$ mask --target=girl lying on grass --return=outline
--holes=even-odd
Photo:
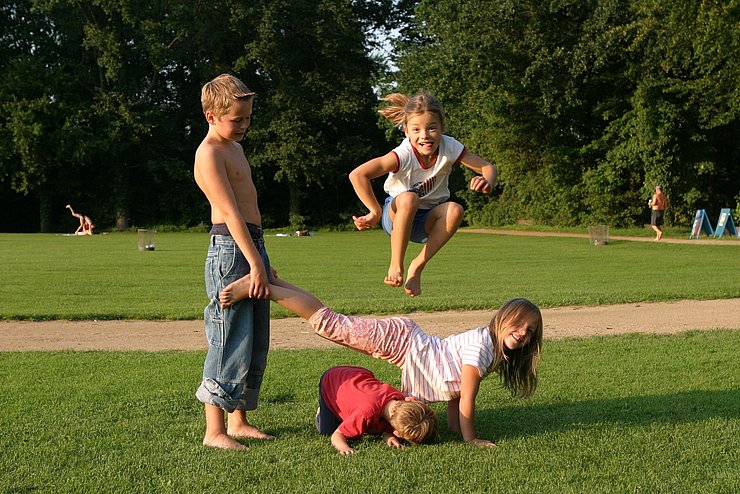
[[[318,335],[331,341],[394,364],[402,369],[402,393],[425,403],[446,401],[448,405],[448,425],[450,430],[461,433],[464,440],[482,446],[493,447],[495,443],[477,437],[475,429],[475,401],[481,380],[493,372],[499,374],[503,386],[513,394],[527,397],[534,394],[537,384],[536,368],[539,361],[543,335],[543,324],[540,309],[527,299],[519,298],[508,301],[496,312],[489,325],[445,338],[425,334],[413,320],[403,317],[392,317],[380,319],[345,315],[334,312],[309,292],[275,277],[269,287],[271,300],[306,320]],[[246,276],[226,286],[219,295],[222,307],[227,308],[247,297],[250,277]]]

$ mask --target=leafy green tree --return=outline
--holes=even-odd
[[[450,122],[449,130],[475,151],[497,163],[501,170],[501,186],[491,201],[463,193],[470,220],[495,225],[525,219],[560,225],[602,222],[618,225],[641,224],[646,217],[645,198],[657,182],[663,184],[671,197],[673,221],[684,222],[694,207],[718,208],[720,203],[729,205],[737,191],[737,141],[738,2],[599,0],[592,2],[561,0],[544,2],[496,0],[422,1],[415,12],[415,26],[402,46],[398,77],[401,89],[410,92],[425,88],[434,91],[445,103]]]
[[[346,174],[357,161],[367,155],[378,134],[372,109],[376,99],[370,86],[376,69],[368,55],[360,17],[348,0],[270,0],[256,3],[252,10],[255,39],[246,45],[237,67],[248,64],[256,66],[262,89],[258,94],[255,127],[249,138],[254,144],[253,163],[274,172],[274,180],[287,186],[288,221],[295,226],[305,226],[311,208],[307,205],[336,202],[339,189],[347,190]]]

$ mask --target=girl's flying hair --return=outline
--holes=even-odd
[[[529,300],[522,298],[515,298],[504,303],[494,316],[489,325],[494,347],[494,357],[490,370],[499,374],[504,387],[510,391],[513,396],[519,395],[526,397],[533,395],[537,386],[536,368],[539,363],[543,337],[543,327],[542,316],[539,308]],[[527,313],[536,313],[536,323],[527,330],[531,335],[527,344],[517,350],[510,350],[503,344],[506,336],[504,329],[509,323],[518,319]]]
[[[445,116],[442,104],[435,96],[428,92],[423,91],[410,96],[398,93],[392,93],[382,98],[389,104],[377,112],[396,126],[403,128],[410,117],[428,112],[437,114],[441,122],[443,132],[445,127]]]

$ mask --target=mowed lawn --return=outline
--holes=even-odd
[[[726,493],[740,492],[740,331],[716,330],[665,336],[635,335],[545,341],[537,394],[530,400],[512,399],[492,376],[483,381],[477,402],[478,436],[497,441],[495,450],[469,446],[444,428],[440,443],[394,450],[372,437],[355,442],[358,454],[342,458],[313,427],[318,378],[330,365],[347,364],[367,366],[381,379],[398,386],[401,378],[397,368],[346,349],[271,351],[260,407],[249,419],[279,438],[273,442],[249,442],[247,452],[229,452],[200,447],[204,429],[202,407],[193,396],[200,379],[204,352],[1,352],[0,492],[300,492],[375,492]],[[595,248],[584,239],[503,236],[461,233],[432,261],[424,275],[424,295],[414,300],[382,284],[388,261],[388,239],[377,232],[321,233],[314,237],[268,237],[268,249],[281,276],[316,293],[327,303],[346,312],[387,313],[445,309],[494,308],[512,296],[527,296],[542,306],[658,300],[739,297],[739,246],[662,244],[619,241]],[[133,233],[79,238],[50,235],[0,235],[4,279],[0,287],[0,317],[29,319],[200,318],[206,299],[201,281],[207,234],[159,234],[155,252],[138,252]],[[442,424],[446,423],[446,406],[435,404]]]
[[[648,242],[613,241],[607,246],[593,246],[584,238],[532,237],[458,233],[428,265],[422,276],[422,296],[413,299],[382,283],[389,263],[389,238],[377,229],[369,232],[329,232],[310,237],[281,237],[268,234],[266,241],[271,261],[281,277],[310,291],[337,310],[349,313],[399,313],[456,309],[493,309],[512,297],[528,297],[540,306],[590,305],[662,300],[727,298],[740,296],[740,245],[671,244]],[[202,233],[159,233],[155,251],[138,251],[136,234],[119,234],[73,237],[58,235],[0,234],[0,259],[3,281],[0,285],[0,319],[199,319],[207,302],[202,274],[209,235]],[[419,246],[412,243],[407,257],[409,261],[418,252]],[[285,317],[286,313],[274,305],[273,317]]]

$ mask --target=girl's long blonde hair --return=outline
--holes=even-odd
[[[393,93],[389,94],[383,98],[389,104],[377,112],[396,126],[401,127],[405,126],[410,117],[428,112],[437,114],[441,122],[443,132],[445,127],[445,114],[441,103],[435,96],[428,92],[424,91],[409,96],[399,93]]]
[[[503,386],[511,392],[513,396],[519,395],[523,397],[528,397],[534,394],[537,386],[537,378],[536,369],[540,359],[543,336],[543,325],[541,311],[534,303],[524,298],[515,298],[504,303],[491,320],[489,327],[494,347],[493,351],[494,357],[490,370],[499,374]],[[506,336],[504,329],[508,323],[520,318],[527,313],[536,314],[536,324],[528,330],[532,334],[527,344],[517,350],[510,350],[503,344]]]

